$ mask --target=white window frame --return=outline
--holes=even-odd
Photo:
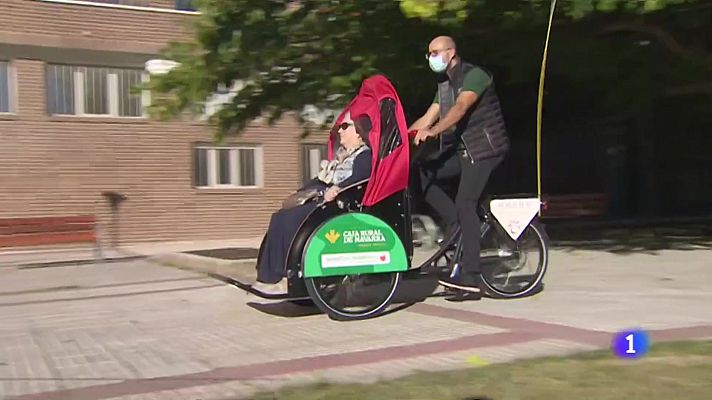
[[[8,59],[0,59],[1,62],[5,62],[7,65],[7,74],[8,96],[7,100],[8,102],[8,111],[0,111],[0,115],[15,115],[17,111],[17,93],[16,74],[16,70],[13,61]]]
[[[302,181],[307,181],[314,178],[310,176],[303,176],[304,172],[304,168],[308,163],[308,169],[314,166],[312,163],[313,152],[320,152],[320,150],[317,146],[321,147],[326,145],[323,143],[318,143],[306,142],[302,144],[301,153],[303,158],[301,168],[301,177]],[[321,161],[325,159],[328,155],[328,147],[327,145],[326,153],[316,161],[315,170],[314,172],[318,175],[320,169],[320,165]],[[308,149],[308,152],[304,151]]]
[[[263,187],[263,151],[262,146],[256,145],[206,146],[201,145],[193,147],[196,150],[206,150],[207,186],[194,186],[200,190],[229,189],[255,189]],[[255,185],[242,185],[238,183],[239,176],[240,156],[239,150],[252,150],[254,155],[254,165],[253,163]],[[219,154],[217,150],[230,150],[230,162],[229,175],[230,183],[226,184],[219,184]]]
[[[150,106],[151,102],[150,90],[141,90],[141,103],[142,115],[134,118],[149,118],[148,110],[149,106]],[[145,69],[143,73],[142,71],[141,80],[142,84],[148,83],[150,79],[150,75]]]
[[[119,82],[117,73],[107,73],[107,109],[108,113],[104,114],[85,113],[85,98],[86,84],[84,71],[75,69],[88,68],[108,68],[123,69],[119,67],[99,67],[80,65],[67,65],[73,68],[73,80],[74,110],[74,114],[67,114],[57,113],[52,115],[63,116],[72,116],[92,118],[111,118],[134,119],[143,119],[148,117],[147,108],[150,102],[150,92],[146,90],[141,91],[141,115],[120,115]],[[141,82],[145,83],[148,79],[148,75],[144,70],[141,74]]]

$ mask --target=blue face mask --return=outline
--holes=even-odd
[[[431,55],[428,60],[429,60],[430,69],[437,73],[441,73],[443,72],[447,69],[448,63],[445,63],[443,59],[443,55],[442,54],[435,56]]]

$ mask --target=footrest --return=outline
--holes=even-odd
[[[289,294],[270,294],[264,293],[258,290],[253,288],[251,283],[241,282],[234,278],[214,273],[208,273],[209,276],[236,287],[249,293],[257,296],[264,299],[271,300],[286,300],[290,301],[303,300],[309,300],[311,297],[290,297]]]

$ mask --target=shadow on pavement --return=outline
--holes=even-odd
[[[252,259],[257,258],[258,253],[258,249],[250,248],[220,248],[216,249],[211,249],[191,251],[184,252],[190,254],[207,257],[210,257],[227,260],[235,260]]]
[[[246,304],[250,307],[261,312],[274,316],[289,318],[303,317],[321,314],[321,311],[315,306],[313,304],[310,306],[304,303],[296,304],[289,301],[281,301],[279,302],[265,303],[249,302]]]
[[[383,316],[403,310],[423,301],[429,297],[438,296],[439,294],[434,292],[438,287],[437,279],[428,277],[420,277],[411,276],[403,280],[399,286],[398,290],[390,308],[379,316]],[[252,301],[247,303],[248,306],[258,311],[274,316],[289,318],[317,315],[323,313],[309,300],[285,301],[274,302],[276,301],[265,300],[265,303]]]
[[[405,276],[399,287],[392,303],[388,310],[380,314],[379,317],[404,310],[433,297],[445,297],[449,295],[446,292],[438,290],[440,286],[437,279],[434,275],[425,275],[412,273]],[[258,311],[274,316],[289,318],[293,318],[323,314],[311,300],[306,299],[304,300],[285,300],[281,301],[267,300],[263,302],[252,301],[247,303],[248,306]],[[536,295],[543,291],[544,285],[542,284],[538,289],[525,296],[516,298],[519,299]],[[486,296],[481,301],[492,298]],[[494,299],[500,301],[507,299]]]
[[[435,275],[422,275],[412,272],[405,275],[399,287],[393,302],[395,304],[412,303],[416,303],[424,301],[430,297],[439,296],[440,294],[435,292],[439,286],[437,278]]]
[[[555,223],[548,223],[546,229],[551,241],[552,247],[565,251],[586,250],[605,251],[616,254],[645,253],[655,254],[659,251],[666,250],[689,250],[712,249],[712,224],[700,223],[689,224],[645,225],[641,224],[634,226],[583,226],[559,225]]]
[[[248,302],[247,305],[255,310],[274,316],[286,318],[296,318],[324,314],[312,303],[308,305],[307,301],[297,303],[297,302],[284,301],[277,303],[264,303]],[[379,316],[383,316],[401,311],[414,305],[416,303],[406,303],[393,306],[386,311],[380,314]]]

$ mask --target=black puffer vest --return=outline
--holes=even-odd
[[[455,126],[441,135],[441,152],[456,145],[459,140],[464,146],[473,161],[477,161],[502,155],[508,151],[510,144],[499,101],[493,80],[485,91],[480,94],[476,102]],[[452,107],[462,88],[465,75],[476,66],[462,61],[454,67],[451,76],[439,83],[438,88],[440,118],[442,119]],[[491,73],[487,72],[491,77]]]

